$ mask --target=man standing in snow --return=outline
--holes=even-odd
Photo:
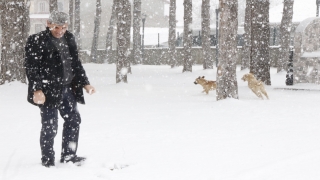
[[[53,147],[55,135],[56,136],[58,125],[58,110],[64,121],[62,139],[61,163],[67,162],[80,163],[86,159],[76,155],[78,144],[79,130],[79,126],[81,122],[81,118],[77,108],[77,102],[84,104],[83,88],[90,94],[95,93],[95,89],[89,82],[84,69],[78,57],[78,51],[74,35],[67,30],[69,17],[66,13],[54,11],[51,14],[47,22],[47,26],[46,30],[30,36],[26,44],[25,49],[26,56],[25,63],[26,72],[28,80],[28,100],[31,104],[39,106],[40,110],[42,126],[40,136],[40,142],[42,157],[42,165],[46,167],[50,167],[55,165],[55,153]]]

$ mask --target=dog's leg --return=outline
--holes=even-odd
[[[264,88],[261,92],[265,95],[267,99],[269,99],[266,91],[265,90]]]
[[[207,95],[209,90],[206,88],[205,87],[204,91]]]
[[[253,91],[259,98],[263,99],[263,97],[260,91],[257,92]]]

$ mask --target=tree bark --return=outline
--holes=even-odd
[[[73,32],[74,26],[74,0],[69,0],[69,21],[68,30],[73,33],[75,32]]]
[[[251,32],[252,17],[251,19],[252,11],[252,0],[246,0],[245,16],[244,31],[245,29],[244,37],[243,54],[241,62],[241,70],[248,69],[249,69],[250,65],[251,57],[251,36],[252,30]]]
[[[80,29],[81,26],[80,21],[80,0],[75,0],[75,9],[74,14],[75,12],[74,21],[74,33],[78,47],[79,50],[83,49],[82,48],[81,42]]]
[[[184,53],[183,57],[184,63],[183,68],[183,72],[192,72],[192,59],[191,55],[192,41],[192,28],[191,30],[192,22],[192,0],[184,0],[184,30],[183,39]]]
[[[97,0],[96,3],[96,12],[94,22],[94,29],[92,45],[91,50],[91,62],[98,63],[98,56],[97,52],[98,46],[98,42],[100,26],[101,18],[101,0]]]
[[[127,47],[126,46],[128,54],[127,59],[125,65],[126,68],[128,72],[129,73],[131,74],[132,73],[130,64],[131,62],[132,57],[132,53],[130,51],[131,35],[132,16],[131,9],[132,11],[131,0],[127,0],[127,5],[125,6],[126,10],[125,9],[126,24],[126,34],[125,34],[127,45],[126,43]]]
[[[58,1],[56,0],[49,0],[49,9],[50,13],[54,11],[58,11]]]
[[[238,2],[233,0],[220,0],[220,17],[219,40],[219,61],[217,69],[217,100],[222,100],[227,98],[231,98],[238,99],[238,88],[236,76],[236,71],[237,49],[237,43],[236,36],[237,38],[238,18],[237,19],[238,11]]]
[[[0,3],[1,17],[2,39],[1,45],[2,45],[1,51],[0,70],[0,84],[4,84],[6,81],[10,82],[16,80],[26,83],[26,76],[23,64],[24,62],[24,48],[28,34],[30,29],[29,10],[29,6],[30,2],[25,3],[25,0],[16,0],[14,3],[10,0],[4,0]]]
[[[254,74],[258,80],[262,81],[267,85],[271,85],[270,74],[270,46],[269,48],[270,41],[270,37],[269,14],[269,0],[262,0],[258,1],[253,1],[252,18],[252,32],[251,43],[252,41],[251,49],[252,47],[251,53],[250,72]]]
[[[122,82],[127,83],[127,75],[129,70],[130,72],[130,64],[129,59],[130,53],[129,49],[130,43],[130,27],[131,23],[130,8],[131,6],[129,0],[119,0],[119,3],[117,9],[117,20],[118,18],[117,25],[117,62],[116,67],[117,65],[116,76],[116,83],[118,83]]]
[[[204,63],[203,66],[204,69],[213,69],[213,60],[211,55],[210,44],[210,0],[202,0],[202,11],[201,15],[202,19],[202,34],[201,38],[202,44],[202,51]]]
[[[116,15],[117,9],[117,5],[118,1],[117,0],[113,0],[112,12],[111,15],[108,28],[106,42],[106,47],[105,56],[106,62],[107,62],[111,61],[112,53],[113,33],[114,35],[115,24],[117,20],[117,13]]]
[[[169,35],[168,39],[169,51],[169,60],[171,67],[172,68],[173,68],[179,65],[176,59],[176,0],[170,0],[169,18]]]
[[[141,64],[142,62],[141,42],[141,37],[140,33],[141,25],[141,0],[134,0],[133,24],[133,59],[132,63],[135,64]]]
[[[20,60],[19,66],[20,68],[20,78],[22,83],[27,83],[26,79],[27,79],[25,70],[24,66],[25,52],[25,47],[24,49],[26,42],[27,44],[27,39],[29,35],[30,29],[30,7],[31,3],[30,0],[26,0],[25,2],[25,4],[26,2],[23,16],[24,18],[22,30],[22,41],[21,39],[22,44],[21,51],[23,51],[22,57]]]
[[[280,27],[280,55],[278,61],[277,72],[286,71],[287,71],[287,65],[289,61],[290,41],[290,35],[292,24],[293,12],[293,8],[294,0],[284,0],[283,14]]]

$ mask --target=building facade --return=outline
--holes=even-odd
[[[49,8],[49,0],[31,0],[30,3],[30,34],[33,34],[41,31],[45,29],[46,26],[46,22],[48,18],[50,13]],[[62,0],[58,1],[58,10],[63,12],[68,13],[69,9],[69,1],[67,0]]]
[[[169,11],[168,0],[141,0],[141,5],[142,13],[147,14],[147,19],[145,22],[145,27],[168,27],[168,13]],[[92,41],[94,29],[94,18],[96,10],[96,0],[82,0],[80,6],[81,28],[80,32],[82,49],[85,50],[90,50],[91,48]],[[45,29],[46,25],[46,21],[48,18],[50,13],[49,10],[49,0],[31,0],[30,11],[30,35],[41,31]],[[107,31],[111,15],[113,0],[101,0],[101,8],[102,10],[101,15],[100,32],[99,37],[98,48],[102,49],[105,48],[105,44]],[[69,12],[69,0],[58,0],[58,10],[67,13]]]

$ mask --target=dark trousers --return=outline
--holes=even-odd
[[[42,126],[40,136],[40,144],[41,148],[42,158],[41,157],[42,162],[53,161],[55,160],[55,153],[53,147],[54,143],[54,139],[57,133],[58,127],[58,111],[64,120],[62,136],[62,143],[61,158],[63,159],[67,157],[74,156],[76,153],[78,145],[79,130],[79,126],[81,122],[81,118],[77,108],[77,104],[73,93],[70,86],[66,86],[63,90],[62,100],[60,103],[60,105],[55,108],[50,107],[43,105],[45,106],[40,107],[41,113],[42,122]]]

